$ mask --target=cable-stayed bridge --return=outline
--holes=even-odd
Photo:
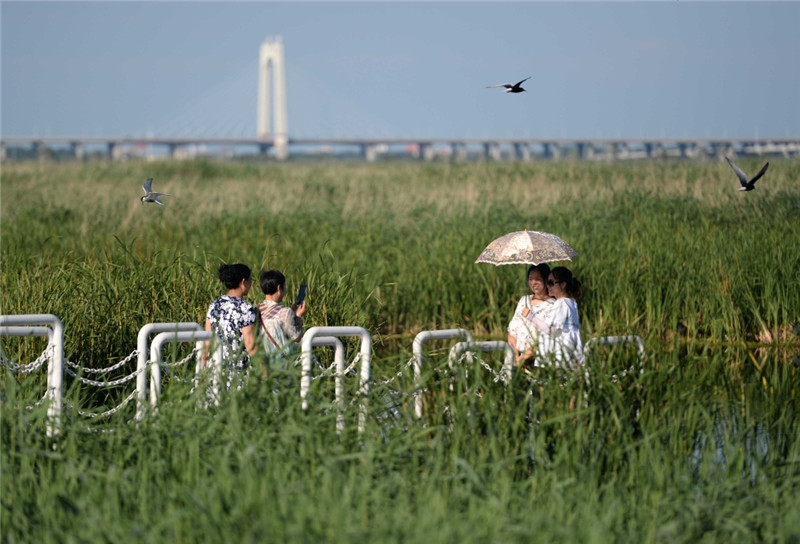
[[[398,137],[369,135],[374,129],[374,120],[359,113],[358,104],[349,97],[326,93],[324,109],[342,111],[347,119],[346,132],[361,133],[366,137],[341,137],[334,135],[342,128],[335,118],[317,121],[321,130],[335,136],[291,137],[288,123],[283,45],[279,37],[265,42],[260,47],[257,70],[253,63],[242,63],[227,77],[223,77],[211,88],[190,97],[167,116],[137,135],[116,137],[50,136],[0,137],[0,157],[4,160],[57,157],[74,159],[103,158],[110,160],[195,157],[199,156],[230,157],[246,155],[281,160],[291,157],[322,156],[358,157],[368,161],[390,158],[408,157],[424,160],[506,160],[519,161],[573,159],[592,160],[619,160],[664,157],[682,157],[687,158],[750,155],[775,155],[791,157],[800,155],[800,137],[707,138],[518,138]],[[255,122],[242,122],[253,109],[257,112]]]

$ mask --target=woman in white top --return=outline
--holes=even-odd
[[[550,274],[550,267],[545,263],[529,266],[526,277],[531,294],[521,297],[508,327],[508,342],[514,350],[516,366],[534,356],[537,350],[539,331],[530,321],[536,316],[544,318],[556,300],[548,294],[546,280]]]
[[[555,298],[552,310],[543,318],[535,317],[531,320],[540,333],[538,340],[537,366],[551,364],[561,368],[574,369],[583,362],[583,344],[580,332],[580,326],[576,299],[581,296],[581,284],[566,267],[554,267],[547,280],[549,294]]]

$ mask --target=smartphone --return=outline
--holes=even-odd
[[[306,296],[307,289],[307,285],[305,284],[301,284],[300,287],[299,292],[297,296],[295,301],[295,305],[298,306],[303,302]]]

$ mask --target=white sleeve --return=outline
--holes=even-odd
[[[569,306],[565,303],[565,299],[560,299],[555,302],[553,307],[546,318],[547,323],[554,329],[562,330],[567,322],[569,318],[570,311]]]

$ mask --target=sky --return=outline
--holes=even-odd
[[[0,131],[4,137],[256,137],[258,50],[264,40],[280,35],[285,48],[289,138],[527,138],[798,137],[800,128],[800,2],[379,2],[44,2],[3,0],[0,4]],[[508,94],[487,85],[516,82],[529,76],[524,93]]]

